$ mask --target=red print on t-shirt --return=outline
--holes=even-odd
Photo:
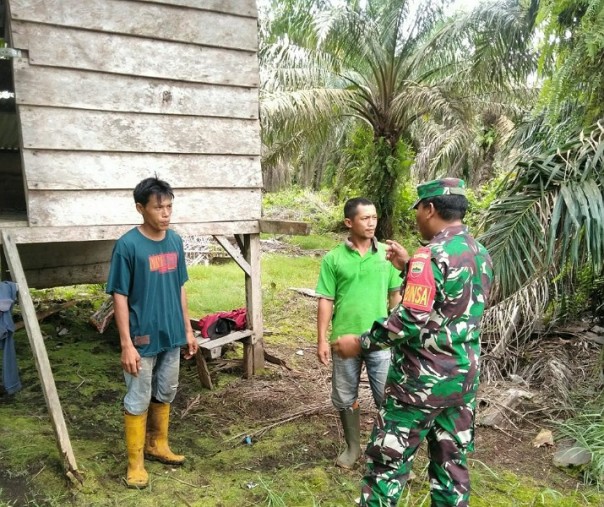
[[[149,256],[149,262],[151,273],[156,271],[163,274],[177,269],[178,255],[175,251],[170,253],[164,253],[156,255]]]

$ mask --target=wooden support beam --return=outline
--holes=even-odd
[[[276,220],[268,220],[262,219],[257,222],[259,222],[260,232],[265,233],[292,235],[309,235],[310,231],[310,224],[305,222]]]
[[[221,337],[213,339],[209,341],[205,341],[198,346],[203,349],[210,350],[217,347],[221,347],[226,344],[245,339],[252,335],[252,331],[248,329],[249,330],[235,331],[233,332]]]
[[[129,225],[114,225],[34,227],[25,226],[21,227],[10,226],[12,236],[16,244],[48,243],[116,240],[129,230],[139,224],[133,223]],[[247,220],[245,221],[211,222],[201,223],[171,223],[171,227],[182,236],[209,235],[223,235],[259,232],[258,220]],[[9,227],[0,217],[0,227]]]
[[[76,479],[81,483],[83,480],[78,470],[68,433],[44,341],[37,318],[35,309],[16,245],[8,231],[4,229],[1,230],[2,244],[10,271],[12,280],[19,285],[19,302],[41,383],[42,389],[49,412],[59,451],[63,459],[63,464],[70,479]]]
[[[247,276],[251,276],[251,270],[249,262],[245,259],[242,255],[230,242],[226,237],[219,235],[213,235],[214,238],[224,249],[237,263],[243,270]]]
[[[261,279],[260,273],[261,263],[260,239],[259,234],[246,234],[244,237],[244,253],[245,259],[249,262],[251,270],[251,275],[246,274],[245,278],[246,290],[247,325],[253,332],[250,342],[244,345],[244,373],[246,378],[250,378],[256,371],[264,368],[263,320],[262,311],[262,302]]]
[[[198,375],[202,386],[208,389],[213,390],[213,384],[210,376],[208,367],[202,349],[198,348],[195,356]]]
[[[210,351],[216,348],[220,348],[225,345],[237,341],[241,341],[244,345],[244,351],[251,344],[251,337],[253,333],[250,329],[240,331],[236,331],[222,337],[211,340],[204,338],[198,337],[198,341],[199,347],[195,357],[197,370],[200,381],[203,387],[213,390],[213,383],[211,379],[204,351]],[[194,329],[199,329],[199,321],[194,319],[189,319]],[[246,370],[246,357],[244,352],[244,371],[253,371],[253,365]]]

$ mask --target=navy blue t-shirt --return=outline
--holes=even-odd
[[[142,357],[154,356],[163,351],[186,345],[186,339],[181,298],[181,288],[188,279],[182,240],[178,234],[171,230],[167,230],[165,238],[160,241],[151,240],[142,234],[136,227],[121,236],[114,246],[106,290],[108,294],[120,294],[128,297],[130,334],[135,346]]]

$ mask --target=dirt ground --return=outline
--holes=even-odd
[[[238,344],[208,365],[216,390],[201,389],[194,361],[182,361],[180,388],[172,408],[173,441],[191,457],[189,464],[177,472],[150,465],[155,488],[135,496],[123,488],[124,456],[120,398],[124,394],[117,335],[113,323],[102,336],[87,323],[93,308],[87,295],[79,303],[44,320],[42,328],[62,406],[79,461],[87,475],[85,486],[76,492],[66,486],[56,454],[56,444],[48,423],[48,415],[32,358],[25,353],[20,364],[25,388],[15,399],[0,395],[0,507],[27,505],[138,505],[188,505],[238,507],[262,505],[281,506],[330,506],[351,505],[358,493],[358,485],[364,468],[362,460],[352,472],[339,470],[332,464],[344,445],[338,418],[330,402],[331,370],[317,362],[314,340],[315,298],[289,291],[279,297],[286,303],[277,310],[265,311],[265,349],[270,356],[281,360],[282,364],[266,363],[266,369],[250,379],[242,378],[241,348]],[[502,471],[510,471],[518,482],[530,477],[542,490],[554,490],[563,495],[585,490],[593,497],[593,489],[585,488],[578,471],[561,471],[551,464],[556,447],[534,447],[533,440],[542,428],[551,428],[548,411],[535,400],[530,405],[507,412],[508,423],[500,428],[476,427],[476,452],[469,457],[471,466],[503,479]],[[360,388],[363,440],[370,434],[375,413],[365,375]],[[413,468],[419,479],[409,488],[426,492],[425,466],[427,453],[423,447]],[[506,503],[507,488],[495,491],[497,502],[486,503],[478,501],[475,505],[548,505],[547,500]],[[273,487],[284,499],[281,503],[257,483],[274,479]],[[28,350],[26,334],[22,331],[15,337],[21,350]],[[307,483],[310,490],[288,498],[299,483]],[[483,402],[478,412],[488,405],[488,385],[480,392]],[[551,505],[598,505],[573,501]],[[415,497],[409,506],[427,505]],[[536,393],[535,399],[547,400],[546,393]],[[247,435],[251,445],[244,443]]]
[[[266,352],[284,362],[281,366],[267,362],[265,371],[251,379],[242,379],[241,347],[225,352],[222,358],[209,362],[210,374],[217,387],[214,391],[200,390],[195,363],[182,361],[181,388],[173,406],[174,439],[182,449],[196,449],[200,456],[192,464],[192,471],[202,469],[202,462],[209,462],[213,468],[225,467],[223,478],[233,467],[242,469],[245,474],[303,473],[309,467],[331,462],[342,449],[343,440],[337,416],[330,402],[330,369],[319,364],[315,356],[315,345],[302,337],[295,343],[282,343],[278,331],[266,335]],[[532,441],[540,429],[547,426],[546,421],[534,418],[517,420],[515,426],[500,430],[483,427],[476,428],[476,452],[470,456],[476,466],[501,473],[508,470],[520,477],[531,477],[539,486],[565,494],[584,489],[580,476],[562,472],[552,465],[553,447],[534,447]],[[75,441],[104,445],[114,437],[119,444],[97,452],[93,460],[100,468],[98,477],[91,477],[91,459],[87,462],[88,483],[92,480],[111,484],[113,498],[124,498],[120,485],[122,474],[121,425],[116,404],[120,394],[108,386],[87,396],[72,387],[73,399],[62,398],[67,421]],[[53,478],[61,472],[46,464],[46,458],[30,460],[25,470],[16,472],[13,467],[4,467],[2,459],[8,456],[0,443],[0,506],[41,505],[65,505],[65,500],[51,501],[32,487],[38,476],[53,472]],[[372,405],[368,383],[363,374],[360,391],[363,439],[367,438],[372,427],[375,409]],[[175,504],[200,505],[312,505],[308,503],[273,503],[264,496],[252,493],[245,503],[224,502],[220,503],[193,502],[178,491],[184,500]],[[364,466],[362,460],[353,471],[332,471],[349,484],[350,498],[354,498]],[[32,389],[27,407],[34,403],[38,408],[26,408],[34,419],[46,420],[43,397]],[[124,500],[89,500],[80,493],[68,502],[73,505],[134,505]],[[47,327],[55,329],[78,318],[78,313],[90,313],[88,308],[74,308],[61,318],[50,318]],[[413,468],[418,477],[415,488],[425,488],[426,451],[423,447]],[[212,487],[211,480],[197,473],[177,480],[204,488]],[[292,428],[300,428],[298,437],[286,437],[278,449],[266,451],[281,430],[292,432]],[[81,348],[86,343],[70,343],[69,334],[51,348],[65,353],[70,346]],[[77,412],[88,414],[96,406],[109,415],[93,422]],[[291,304],[311,308],[315,305],[311,298],[300,296]],[[248,456],[237,458],[242,449],[245,436],[252,437]],[[105,346],[91,344],[101,364]],[[202,443],[188,429],[194,424],[205,437]],[[349,502],[324,500],[316,505],[349,505]],[[64,394],[62,373],[57,371],[57,387]],[[0,409],[11,401],[4,396],[0,400]],[[530,505],[522,503],[505,503],[505,491],[501,505]],[[151,474],[159,479],[161,472],[151,469]],[[56,453],[49,438],[49,454]],[[26,376],[34,373],[29,365],[25,369]],[[162,505],[149,499],[144,505]],[[118,365],[107,374],[120,373]],[[235,460],[228,456],[232,450]],[[425,505],[417,502],[408,505]]]
[[[294,366],[292,370],[267,363],[268,370],[272,372],[269,380],[256,380],[248,391],[239,384],[228,395],[236,397],[230,401],[241,409],[240,415],[249,420],[262,421],[269,413],[271,421],[280,420],[289,421],[292,416],[311,417],[315,420],[326,419],[334,443],[332,452],[334,457],[343,438],[339,429],[337,416],[330,403],[330,369],[319,364],[315,356],[315,349],[312,345],[295,348],[283,345],[268,345],[267,349],[271,355],[284,359],[287,365]],[[554,429],[548,418],[536,415],[526,418],[521,411],[516,415],[508,413],[509,422],[505,428],[476,427],[476,451],[469,457],[492,469],[509,471],[520,476],[533,478],[536,483],[558,491],[577,491],[585,487],[578,472],[561,470],[552,464],[556,446],[534,446],[533,441],[541,429]],[[366,375],[363,370],[360,392],[362,431],[367,437],[372,429],[375,412]],[[427,460],[425,445],[420,451],[420,456]],[[526,410],[534,410],[535,406],[531,404]],[[362,470],[363,466],[362,460],[358,468]],[[262,431],[258,436],[253,438],[262,438]]]

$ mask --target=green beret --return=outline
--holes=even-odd
[[[444,178],[426,182],[417,186],[418,199],[411,208],[416,208],[421,201],[428,198],[444,195],[466,195],[466,188],[464,180],[456,178]]]

